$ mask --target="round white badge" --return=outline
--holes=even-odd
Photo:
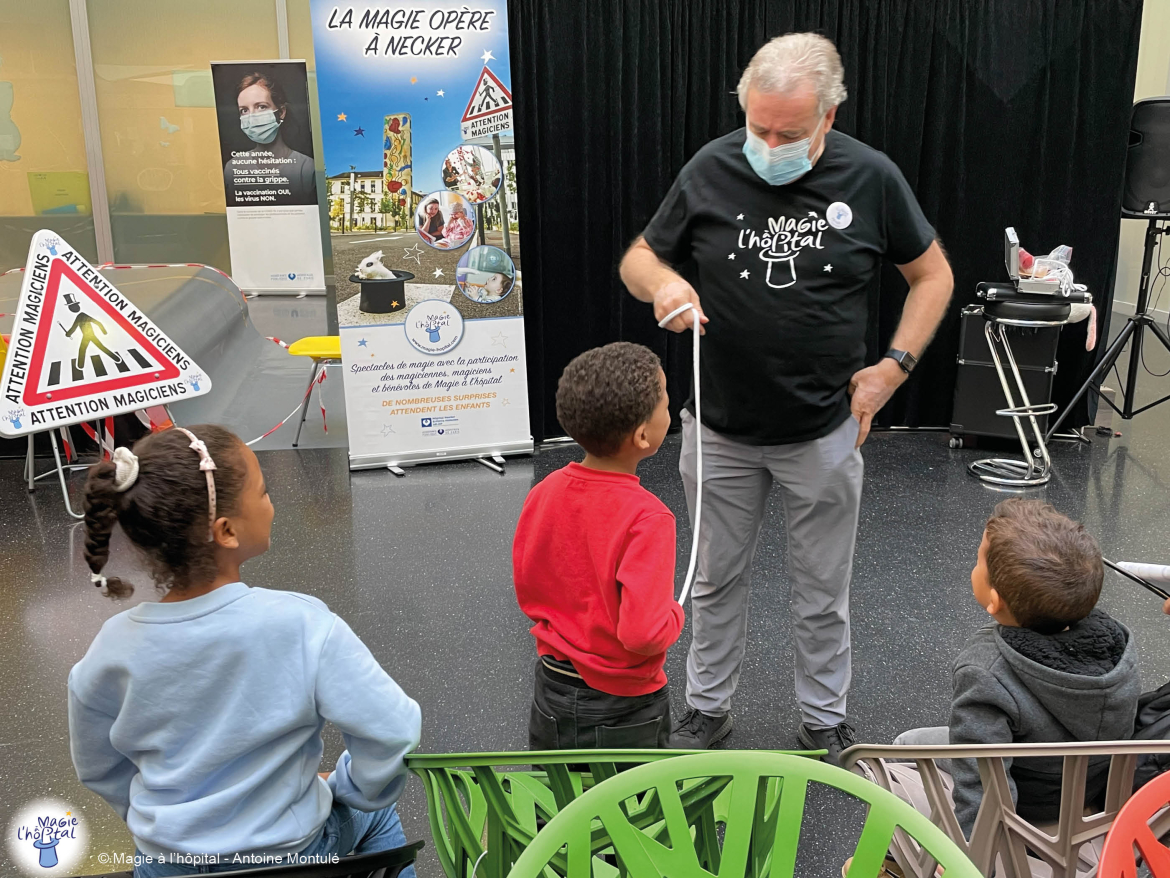
[[[851,209],[848,205],[843,202],[834,202],[828,208],[826,212],[826,219],[830,226],[839,230],[847,228],[851,223],[853,217]]]
[[[433,355],[444,354],[454,349],[462,339],[464,332],[464,323],[462,314],[446,300],[423,300],[408,312],[404,324],[405,335],[409,343],[420,352]]]
[[[84,819],[77,809],[62,801],[50,798],[31,802],[16,812],[7,827],[8,852],[12,861],[22,874],[30,876],[46,876],[75,875],[88,850],[88,833]],[[106,853],[100,853],[97,860],[102,864],[121,863]]]

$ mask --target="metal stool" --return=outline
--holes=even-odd
[[[1072,307],[1067,299],[1045,296],[1012,295],[1004,298],[994,298],[997,292],[1001,297],[1004,291],[1002,285],[980,284],[980,296],[988,299],[983,307],[985,334],[996,371],[1007,402],[1007,407],[996,411],[997,415],[1012,418],[1023,451],[1023,459],[993,458],[979,460],[967,466],[970,472],[986,483],[1014,487],[1033,487],[1045,484],[1051,479],[1051,460],[1037,418],[1056,412],[1057,406],[1051,403],[1032,404],[1010,346],[1006,327],[1034,328],[1062,326],[1068,322]],[[1003,357],[1007,360],[1015,385],[1014,393],[1003,367]],[[1031,443],[1024,425],[1025,418],[1033,438]],[[1015,401],[1017,393],[1021,404]]]

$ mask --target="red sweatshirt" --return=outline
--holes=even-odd
[[[572,463],[548,476],[530,491],[519,519],[513,547],[514,581],[520,608],[535,623],[532,628],[539,654],[570,661],[589,686],[612,695],[633,696],[655,692],[667,683],[663,667],[667,648],[679,638],[685,616],[674,598],[675,517],[659,499],[641,486],[637,476],[599,471]]]

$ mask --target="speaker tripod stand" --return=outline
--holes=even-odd
[[[1170,399],[1170,394],[1139,408],[1134,408],[1138,373],[1141,363],[1144,331],[1148,328],[1165,350],[1170,354],[1170,338],[1149,311],[1150,277],[1154,251],[1159,235],[1170,235],[1170,226],[1159,226],[1159,221],[1165,219],[1165,215],[1149,219],[1145,237],[1142,271],[1135,314],[1130,317],[1099,363],[1059,417],[1049,428],[1045,436],[1045,442],[1050,439],[1084,395],[1091,390],[1097,392],[1099,400],[1107,404],[1125,420],[1129,419]],[[1132,339],[1133,343],[1130,355],[1125,386],[1121,388],[1122,404],[1120,408],[1099,391],[1100,380],[1115,365],[1126,344]]]

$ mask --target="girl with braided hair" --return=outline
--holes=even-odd
[[[81,782],[104,798],[126,822],[137,848],[136,878],[199,874],[287,862],[302,863],[399,847],[406,841],[394,804],[406,784],[404,756],[419,743],[420,709],[386,673],[346,623],[313,596],[246,586],[239,576],[242,563],[267,551],[274,513],[256,455],[224,427],[205,425],[154,433],[91,468],[85,491],[85,554],[93,582],[112,597],[125,598],[134,590],[124,579],[106,574],[111,532],[117,524],[144,559],[162,596],[159,601],[142,603],[108,620],[69,677],[69,725],[73,761]],[[332,773],[318,775],[326,719],[342,730],[347,746]]]

